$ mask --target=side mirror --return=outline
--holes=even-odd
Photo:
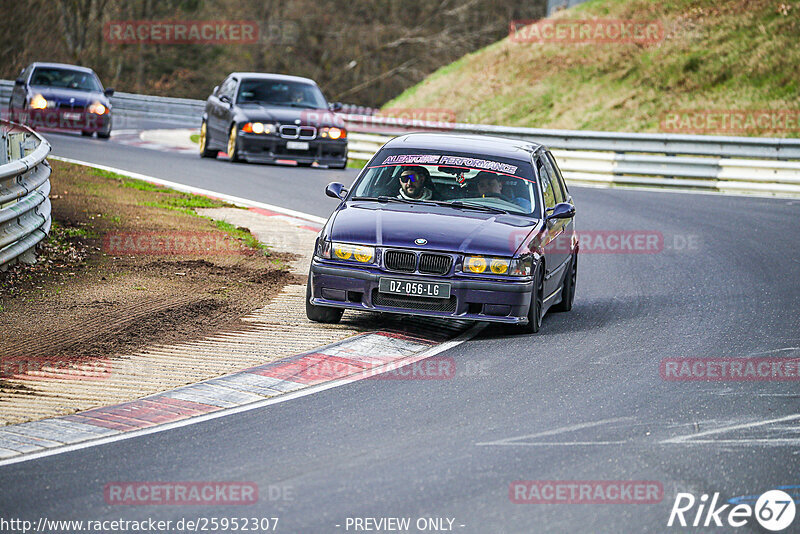
[[[212,94],[216,94],[218,92],[219,86],[217,85],[216,87],[215,85],[212,91]]]
[[[327,196],[341,200],[343,200],[347,193],[347,190],[343,184],[336,182],[332,182],[327,185],[325,191]]]
[[[228,104],[232,104],[232,102],[229,96],[225,95],[223,95],[219,97],[219,99],[220,101]]]
[[[15,85],[20,86],[24,86],[25,84],[25,82],[24,78],[17,78],[15,81]]]
[[[329,104],[329,109],[332,111],[337,112],[342,110],[344,105],[340,102],[334,102]]]
[[[115,91],[113,88],[106,88],[104,92],[105,96],[110,97],[111,97],[114,95]]]
[[[574,205],[566,202],[556,204],[553,208],[549,208],[549,209],[545,211],[552,211],[546,216],[546,220],[557,219],[567,219],[575,217],[575,209]]]

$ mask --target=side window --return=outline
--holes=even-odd
[[[20,78],[24,79],[26,83],[27,83],[33,69],[32,65],[29,65],[28,67],[22,70],[19,76],[19,78]]]
[[[556,203],[553,186],[549,172],[541,157],[537,161],[544,201],[545,203],[545,208],[552,208]]]
[[[236,83],[236,78],[229,78],[223,82],[223,83],[220,87],[218,96],[226,96],[233,100],[233,94]]]
[[[551,167],[554,171],[554,176],[556,177],[559,184],[562,189],[565,200],[569,194],[565,181],[561,172],[553,155],[549,152],[547,152],[547,158],[551,165]]]
[[[553,193],[555,198],[556,203],[560,203],[565,201],[565,194],[560,185],[558,179],[557,174],[554,170],[551,162],[549,158],[543,157],[542,159],[550,177],[553,189]]]

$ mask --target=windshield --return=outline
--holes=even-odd
[[[327,109],[327,103],[319,88],[309,83],[256,79],[242,80],[237,97],[237,103],[263,103],[273,105],[289,106],[320,109]]]
[[[385,157],[379,155],[374,161],[380,164],[368,168],[354,189],[353,198],[386,198],[407,201],[429,201],[461,207],[484,208],[518,214],[538,214],[533,171],[530,165],[522,161],[505,162],[505,160],[485,159],[479,155],[463,154],[392,154]]]
[[[96,77],[93,73],[84,71],[60,68],[43,67],[39,67],[35,69],[31,79],[30,85],[70,89],[82,91],[102,92],[102,88]]]

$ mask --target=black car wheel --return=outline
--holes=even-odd
[[[228,157],[231,162],[238,162],[242,160],[239,155],[238,138],[238,129],[236,125],[237,124],[233,124],[230,129],[228,140],[227,149],[227,153]]]
[[[199,150],[201,158],[216,158],[219,151],[209,149],[210,139],[206,121],[204,120],[201,125],[199,137]]]
[[[561,302],[551,308],[556,312],[566,312],[571,310],[574,302],[575,290],[577,274],[577,251],[571,258],[568,272],[564,279],[562,286],[562,298]]]
[[[541,267],[537,267],[536,273],[534,278],[535,282],[531,297],[531,302],[528,314],[528,323],[524,325],[520,325],[517,330],[521,333],[526,334],[538,333],[541,327],[542,321],[543,296],[544,288],[544,274]]]
[[[338,323],[342,318],[344,311],[342,308],[337,308],[313,305],[310,301],[311,299],[311,279],[309,274],[307,283],[306,296],[306,313],[309,320],[321,323]]]
[[[87,131],[83,130],[85,131],[81,131],[81,135],[90,137],[94,134],[93,133],[92,131]]]

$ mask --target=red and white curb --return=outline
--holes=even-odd
[[[420,322],[413,329],[421,331],[421,335],[384,331],[359,335],[312,351],[122,404],[88,410],[80,413],[0,428],[0,466],[167,430],[266,406],[369,378],[408,366],[455,346],[473,337],[482,327],[477,325],[465,331],[466,324],[446,321]]]
[[[168,138],[162,139],[166,142],[159,142],[163,136],[152,138],[146,135],[148,131],[132,130],[118,130],[112,132],[111,141],[117,143],[129,146],[165,152],[192,154],[198,154],[198,149],[196,144],[189,145],[185,143],[180,144],[174,143],[170,143]],[[192,131],[200,131],[197,129],[175,129],[175,134],[184,135],[188,139]],[[159,132],[166,130],[155,130]]]

